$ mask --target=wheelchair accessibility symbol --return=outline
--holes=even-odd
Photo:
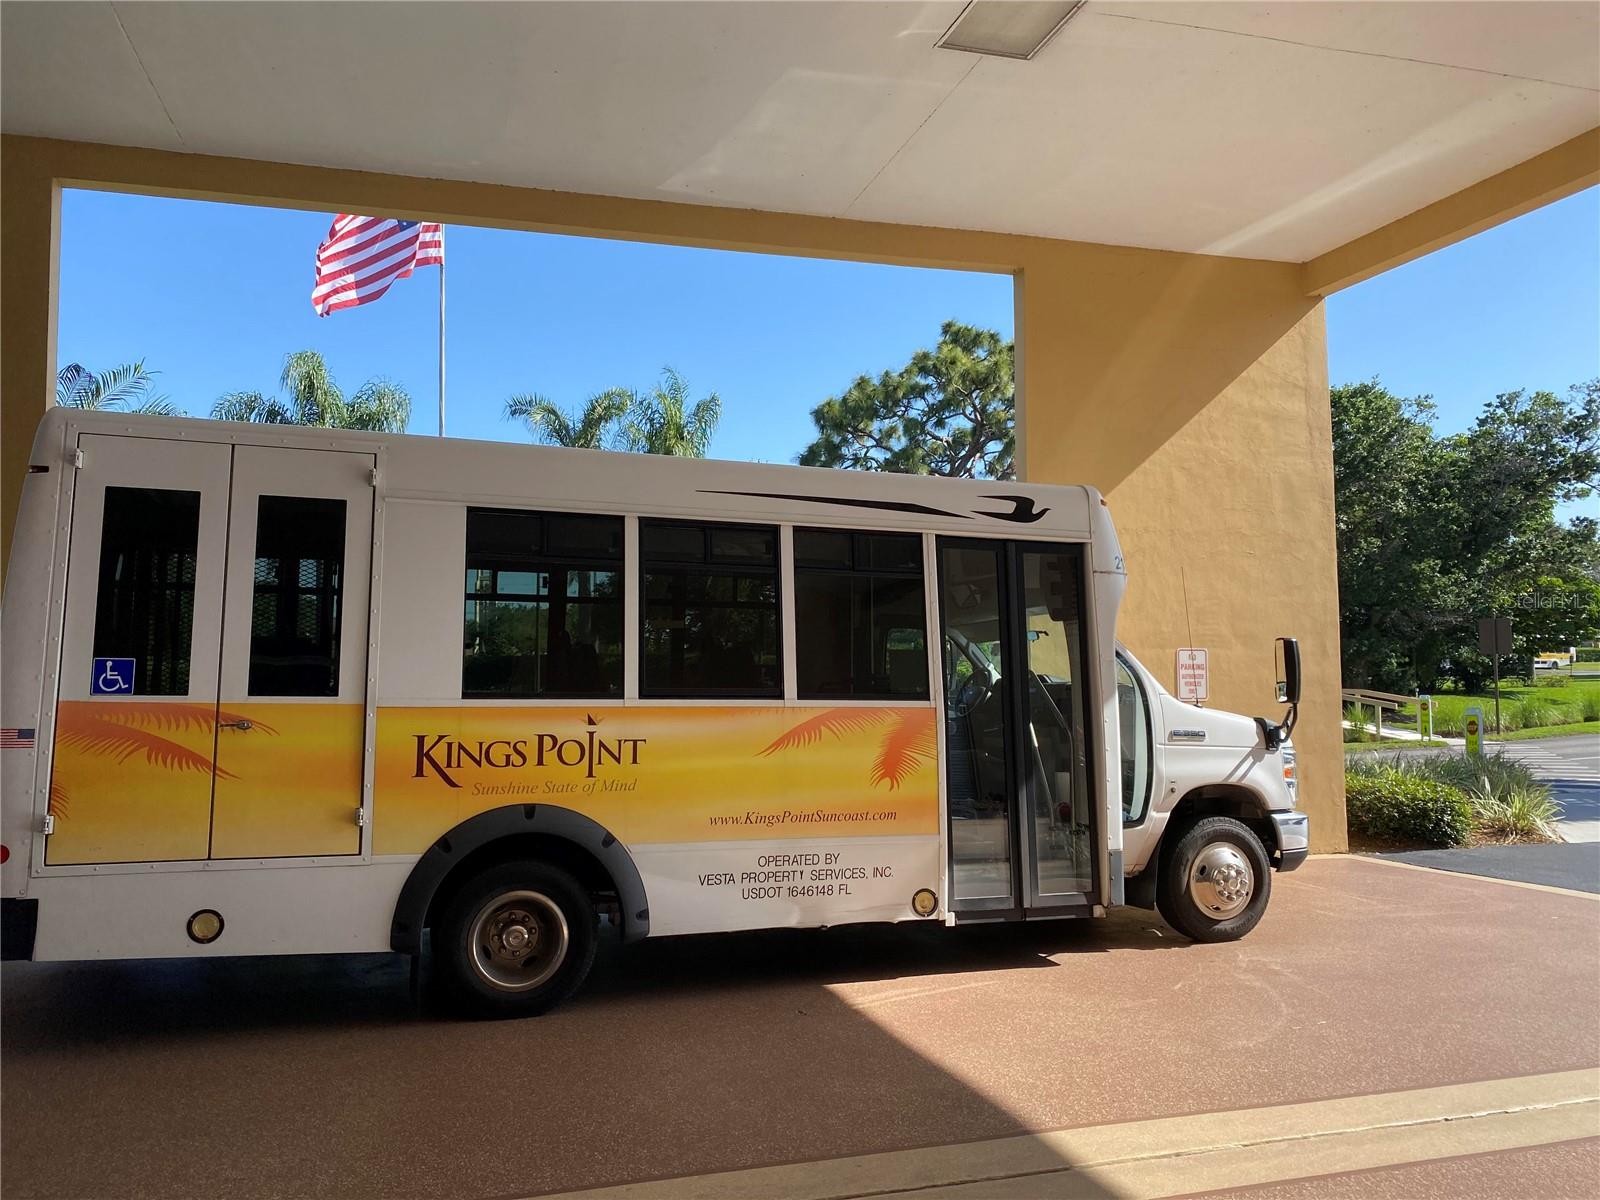
[[[91,686],[91,695],[133,694],[136,662],[135,658],[104,657],[93,659],[93,672]]]

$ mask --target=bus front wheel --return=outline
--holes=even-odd
[[[541,1014],[576,993],[593,965],[597,943],[597,914],[591,897],[571,875],[557,867],[537,861],[519,861],[492,866],[467,881],[450,900],[432,939],[443,977],[461,1007],[476,1015],[496,1017],[531,1016]]]
[[[1164,844],[1157,890],[1157,907],[1170,925],[1195,942],[1222,942],[1240,939],[1259,922],[1270,896],[1270,861],[1258,837],[1249,827],[1231,817],[1204,817],[1181,833],[1169,852]]]

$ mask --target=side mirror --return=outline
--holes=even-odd
[[[1290,637],[1281,637],[1276,640],[1277,699],[1281,704],[1298,705],[1301,695],[1301,661],[1297,639]]]

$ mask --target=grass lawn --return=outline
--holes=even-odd
[[[1345,753],[1354,753],[1411,749],[1444,748],[1450,744],[1438,739],[1423,739],[1421,740],[1393,740],[1361,742],[1348,742],[1343,745]]]
[[[1559,676],[1553,679],[1537,679],[1534,683],[1502,686],[1501,693],[1501,735],[1494,734],[1494,698],[1492,694],[1435,693],[1433,730],[1436,735],[1458,737],[1462,735],[1465,708],[1478,705],[1485,715],[1487,736],[1553,737],[1555,731],[1583,733],[1600,722],[1600,678],[1581,679]],[[1402,705],[1393,721],[1396,726],[1417,730],[1417,705]]]
[[[1538,727],[1507,732],[1500,735],[1489,735],[1489,740],[1523,740],[1550,737],[1582,735],[1600,735],[1600,721],[1588,721],[1561,725]],[[1397,743],[1376,743],[1372,745],[1392,745]]]

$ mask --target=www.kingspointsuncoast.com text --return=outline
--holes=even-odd
[[[898,820],[898,813],[893,811],[784,810],[780,812],[749,812],[733,815],[711,816],[708,821],[712,827],[746,826],[775,827],[794,824],[843,824],[886,821],[891,822]]]

